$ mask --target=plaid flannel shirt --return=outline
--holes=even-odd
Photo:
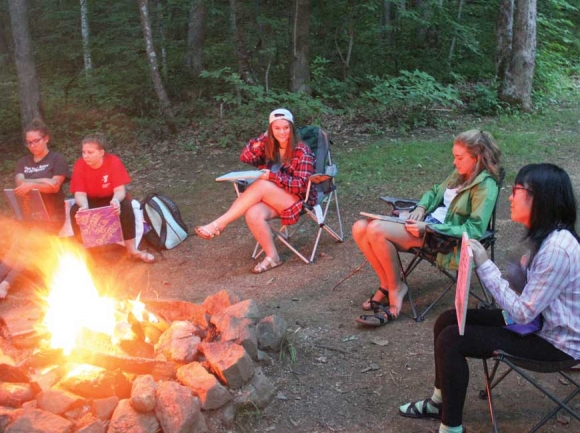
[[[276,173],[270,172],[268,180],[275,183],[279,187],[284,189],[293,194],[297,195],[300,199],[290,207],[281,212],[280,216],[282,224],[289,225],[297,223],[303,208],[305,198],[308,185],[309,177],[315,173],[315,159],[314,155],[308,146],[300,141],[295,148],[293,157],[289,163],[283,163],[280,168]],[[251,139],[241,152],[240,159],[243,162],[252,165],[260,169],[271,169],[273,162],[266,159],[265,150],[265,142],[266,138],[263,133],[259,138]],[[315,188],[311,187],[309,196],[306,201],[308,205],[312,206],[316,204],[316,192]]]
[[[477,272],[483,283],[492,294],[500,306],[519,324],[527,324],[541,313],[544,320],[542,329],[536,334],[575,359],[580,359],[580,244],[568,230],[556,230],[545,239],[527,272],[527,281],[521,294],[514,292],[507,281],[501,278],[500,270],[489,259],[477,268]],[[524,267],[527,262],[527,256],[523,261]]]

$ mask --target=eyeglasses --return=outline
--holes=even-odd
[[[27,146],[30,146],[39,144],[45,137],[44,136],[33,140],[27,141],[26,142]]]
[[[517,191],[518,190],[525,190],[531,194],[534,192],[530,189],[522,186],[513,185],[515,186],[512,186],[512,194],[514,197]]]

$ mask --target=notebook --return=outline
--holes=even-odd
[[[79,227],[85,248],[89,248],[122,242],[123,240],[122,230],[119,216],[115,212],[112,206],[103,207],[90,209],[77,212],[76,217],[76,221]]]
[[[15,194],[13,189],[4,189],[5,194],[11,207],[13,210],[17,220],[22,221],[50,221],[51,219],[44,202],[41,193],[36,189],[31,190],[27,194],[22,196]]]
[[[464,335],[468,301],[472,271],[473,253],[468,243],[468,238],[467,233],[463,232],[462,239],[460,258],[457,277],[455,304],[456,311],[459,328],[459,334]]]
[[[247,171],[237,171],[228,173],[216,178],[216,181],[231,181],[247,179],[256,179],[260,177],[263,173],[262,171],[258,170],[251,170]]]
[[[405,219],[400,218],[392,216],[388,216],[377,214],[364,212],[360,212],[360,215],[368,218],[375,219],[383,221],[387,221],[396,223],[405,224]]]

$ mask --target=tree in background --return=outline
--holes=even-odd
[[[83,52],[84,64],[85,72],[89,75],[92,70],[92,60],[90,46],[90,34],[89,17],[88,0],[80,0],[81,26],[81,30],[83,45]]]
[[[187,39],[186,65],[190,72],[195,77],[199,76],[204,67],[203,55],[205,46],[206,23],[207,11],[206,0],[192,0],[189,16]]]
[[[499,99],[511,105],[519,106],[525,111],[533,110],[532,94],[536,55],[536,29],[537,7],[536,0],[516,0],[513,18],[513,33],[509,55],[507,56],[503,79],[500,84],[499,93]],[[507,34],[508,30],[502,30],[502,38]],[[503,4],[508,2],[502,2],[502,6],[510,7]]]
[[[311,94],[310,83],[309,61],[310,41],[310,0],[295,0],[292,18],[292,33],[290,63],[290,90],[293,92],[302,92],[307,94]]]
[[[28,4],[26,0],[8,0],[14,46],[14,55],[18,79],[21,120],[22,128],[36,118],[42,119],[43,115],[42,104],[33,51],[28,19]]]
[[[147,0],[138,0],[139,9],[144,40],[146,48],[146,53],[151,77],[161,108],[162,115],[171,133],[175,134],[177,130],[169,98],[165,89],[159,73],[159,68],[157,58],[154,47],[153,38],[149,16]]]

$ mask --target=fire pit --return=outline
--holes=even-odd
[[[165,299],[118,300],[100,295],[81,254],[68,251],[59,256],[57,268],[49,280],[47,293],[24,305],[0,313],[0,325],[3,347],[11,347],[10,356],[0,353],[0,432],[27,432],[206,432],[208,422],[228,425],[233,422],[236,412],[246,406],[265,408],[274,396],[275,388],[259,366],[259,360],[267,358],[261,350],[279,350],[286,331],[285,321],[277,315],[261,318],[258,306],[253,300],[242,300],[232,292],[223,291],[209,297],[201,304]]]

